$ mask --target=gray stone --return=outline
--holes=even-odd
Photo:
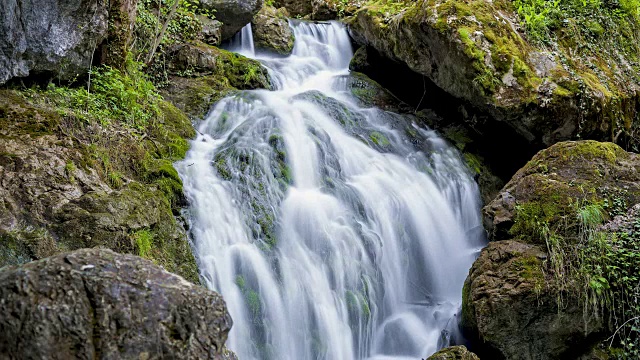
[[[214,12],[216,18],[223,23],[222,32],[222,40],[229,39],[245,26],[250,23],[254,16],[261,8],[263,4],[263,0],[200,0],[200,6],[205,10]]]
[[[71,253],[63,254],[17,267],[4,267],[0,273],[0,341],[0,353],[15,359],[41,358],[54,359],[147,359],[152,358],[231,359],[236,357],[224,347],[232,322],[221,295],[192,284],[147,260],[131,255],[120,255],[105,249],[84,249]]]
[[[91,63],[92,55],[106,37],[108,29],[107,22],[108,16],[107,1],[101,0],[4,0],[0,14],[0,85],[15,77],[26,77],[32,75],[45,74],[67,80],[86,73]]]

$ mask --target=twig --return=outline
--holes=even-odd
[[[611,341],[609,347],[613,347],[612,346],[615,336],[619,330],[623,328],[627,323],[631,321],[640,319],[640,316],[638,316],[628,320],[619,327],[618,327],[614,333],[611,337],[607,338],[607,340],[611,339]]]

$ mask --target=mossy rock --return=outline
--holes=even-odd
[[[477,112],[489,114],[493,122],[506,123],[522,137],[524,143],[534,144],[540,148],[561,141],[580,137],[628,144],[630,149],[640,149],[638,141],[638,87],[640,81],[638,41],[639,27],[637,17],[616,12],[615,5],[602,5],[598,9],[583,8],[582,2],[560,2],[559,9],[567,21],[554,24],[546,44],[542,44],[528,33],[523,33],[515,2],[510,0],[485,1],[430,0],[426,1],[370,1],[349,21],[351,30],[357,42],[374,48],[387,58],[403,63],[448,93],[472,105]],[[607,25],[610,41],[602,41],[587,23],[594,19]],[[486,125],[475,124],[480,130]]]
[[[74,89],[58,88],[50,91],[36,89],[0,90],[0,170],[4,181],[0,186],[0,239],[0,266],[18,264],[47,257],[62,252],[87,247],[105,247],[124,253],[142,254],[135,241],[135,233],[147,230],[153,240],[151,248],[144,256],[194,282],[199,282],[197,268],[185,230],[176,218],[185,202],[180,178],[171,163],[184,157],[188,148],[187,138],[195,136],[195,131],[184,113],[166,101],[158,100],[158,112],[152,120],[135,130],[123,125],[121,119],[96,119],[79,112],[65,99]]]
[[[552,276],[546,271],[544,264],[547,260],[546,248],[512,240],[491,242],[481,253],[470,271],[463,290],[462,326],[467,336],[472,342],[474,351],[483,358],[492,359],[575,359],[587,352],[603,337],[606,326],[605,320],[592,314],[585,314],[583,306],[576,297],[567,296],[560,291]]]
[[[478,356],[471,352],[463,345],[459,345],[445,348],[439,351],[427,358],[427,360],[479,360]]]
[[[295,38],[292,30],[289,25],[287,20],[288,14],[284,8],[278,9],[266,3],[265,3],[260,11],[254,17],[252,21],[252,27],[255,45],[259,49],[263,49],[283,55],[290,55],[293,50]]]
[[[234,91],[267,88],[271,87],[270,81],[267,70],[257,61],[237,54],[202,43],[182,44],[175,46],[171,49],[172,58],[170,67],[172,75],[170,76],[169,83],[161,92],[166,99],[191,118],[201,119],[205,116],[211,105]]]
[[[502,240],[517,237],[535,243],[544,244],[544,240],[533,230],[535,222],[548,224],[550,230],[562,228],[564,232],[575,235],[577,231],[578,221],[575,215],[578,208],[585,204],[605,204],[624,203],[626,208],[620,210],[625,212],[631,206],[640,202],[640,156],[623,150],[615,144],[592,141],[580,141],[559,143],[540,152],[520,170],[513,177],[503,189],[496,199],[483,209],[485,226],[492,240]]]

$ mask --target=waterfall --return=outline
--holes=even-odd
[[[255,49],[252,31],[252,26],[250,22],[240,30],[230,41],[228,45],[228,50],[235,52],[248,57],[255,57]]]
[[[194,249],[205,285],[223,294],[234,322],[227,345],[243,359],[420,359],[447,345],[450,332],[457,328],[456,315],[461,305],[461,290],[467,273],[485,239],[477,230],[481,226],[479,192],[458,151],[429,129],[417,123],[415,116],[397,114],[366,106],[352,94],[357,90],[350,88],[348,65],[353,52],[345,27],[338,23],[291,22],[296,38],[293,54],[286,58],[262,56],[258,59],[268,68],[277,90],[244,91],[217,102],[201,125],[186,159],[177,165],[190,206],[188,213]]]

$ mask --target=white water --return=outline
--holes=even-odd
[[[201,274],[208,287],[223,294],[234,322],[227,345],[242,359],[413,359],[426,357],[448,344],[448,334],[455,329],[464,278],[484,240],[480,231],[478,190],[455,149],[429,130],[413,123],[416,118],[384,112],[375,108],[361,108],[348,87],[348,64],[353,52],[345,28],[337,23],[323,24],[293,23],[296,41],[293,55],[287,58],[259,58],[270,72],[278,91],[248,91],[219,101],[199,127],[200,132],[185,160],[177,164],[190,204],[191,231]],[[243,53],[254,56],[243,36]]]

